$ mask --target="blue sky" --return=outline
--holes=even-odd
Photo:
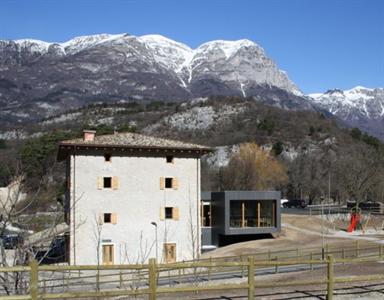
[[[0,0],[0,39],[32,38],[60,42],[65,41],[75,36],[102,33],[120,33],[125,32],[135,35],[157,33],[187,44],[193,48],[209,40],[220,39],[237,39],[248,38],[260,44],[281,69],[287,71],[289,76],[305,93],[320,92],[333,88],[349,89],[357,85],[372,87],[384,87],[384,1],[378,0],[255,0],[84,0]]]

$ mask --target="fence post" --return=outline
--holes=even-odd
[[[255,282],[254,263],[254,258],[255,257],[251,256],[249,257],[248,258],[248,300],[253,300],[254,298]]]
[[[149,273],[148,279],[149,281],[149,300],[156,300],[156,267],[157,269],[156,263],[156,259],[154,258],[150,258],[149,261],[148,265]]]
[[[65,271],[66,277],[66,289],[68,292],[69,288],[70,281],[69,277],[71,276],[71,271],[67,271],[66,273]]]
[[[96,278],[96,290],[99,291],[100,291],[100,273],[99,264],[97,265]]]
[[[278,273],[278,262],[277,264],[278,260],[278,256],[276,256],[275,259],[276,263],[275,268],[275,273]]]
[[[244,265],[242,265],[241,268],[241,278],[245,277],[244,276]],[[244,257],[242,255],[240,256],[241,262],[244,262]]]
[[[30,263],[30,295],[32,300],[37,300],[38,298],[38,263],[36,260],[32,260]]]
[[[65,291],[66,286],[65,277],[65,271],[63,271],[62,273],[63,279],[62,277],[63,281],[63,288]]]
[[[310,264],[310,270],[313,270],[313,262],[312,264],[313,258],[313,252],[310,252],[310,259],[311,263]]]
[[[210,267],[209,265],[208,272],[208,281],[210,281],[211,277],[212,263],[212,257],[209,257]]]
[[[46,280],[43,280],[43,294],[46,294]]]
[[[333,298],[334,279],[334,260],[333,255],[328,255],[327,260],[328,265],[327,272],[327,295],[326,299],[328,300],[332,300]]]
[[[122,269],[120,269],[119,272],[119,287],[122,288],[123,286],[123,278]]]

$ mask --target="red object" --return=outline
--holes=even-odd
[[[351,217],[350,225],[349,226],[347,231],[349,232],[353,232],[355,230],[358,223],[360,219],[360,215],[356,214],[352,214]]]

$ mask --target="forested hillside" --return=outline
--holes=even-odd
[[[293,198],[303,197],[311,202],[327,199],[329,193],[333,200],[343,202],[349,199],[383,201],[384,188],[382,155],[383,147],[379,140],[361,132],[357,129],[341,128],[336,119],[318,112],[300,111],[288,111],[262,104],[251,99],[232,97],[213,97],[199,99],[185,103],[175,103],[153,102],[149,104],[137,103],[88,106],[51,118],[18,131],[25,139],[9,139],[0,141],[0,184],[5,185],[16,175],[23,175],[27,191],[39,189],[39,198],[29,209],[34,210],[42,210],[52,205],[62,198],[64,187],[64,164],[56,162],[57,143],[61,140],[80,136],[83,129],[96,129],[98,134],[112,133],[114,131],[134,131],[146,134],[204,144],[214,147],[218,150],[203,160],[202,167],[202,189],[216,190],[237,187],[228,185],[227,174],[234,174],[229,170],[234,164],[229,163],[233,154],[238,152],[240,143],[255,143],[283,166],[279,171],[287,179],[274,181],[262,188],[269,189],[277,188],[282,190],[285,196]]]

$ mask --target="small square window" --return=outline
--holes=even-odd
[[[112,214],[110,213],[104,213],[104,223],[111,223],[112,221]]]
[[[165,207],[165,218],[168,219],[173,219],[173,208],[171,207]]]
[[[173,178],[165,178],[165,188],[172,188],[173,186]]]
[[[173,163],[174,161],[174,157],[172,156],[166,156],[166,162],[169,163]]]
[[[110,154],[104,154],[105,163],[106,162],[111,162],[111,159],[112,155]]]
[[[112,186],[112,177],[103,177],[103,187],[106,188],[111,188]]]

